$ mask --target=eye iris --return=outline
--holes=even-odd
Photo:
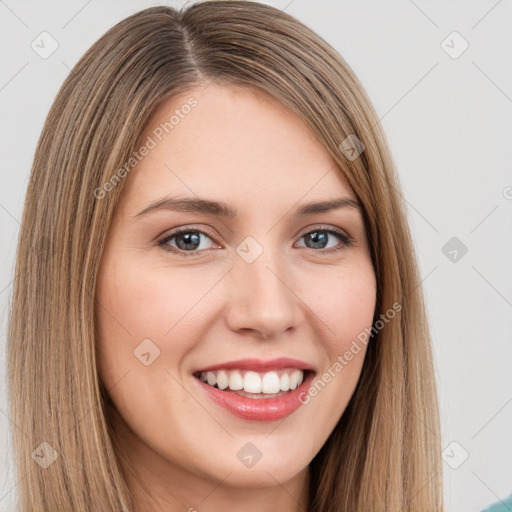
[[[187,232],[187,233],[176,235],[176,244],[179,248],[184,250],[189,249],[195,249],[199,246],[200,242],[200,234],[197,232]],[[184,243],[180,243],[180,240],[184,240]]]
[[[328,241],[328,237],[327,233],[319,231],[315,231],[305,235],[306,242],[308,241],[312,241],[314,245],[313,249],[314,248],[324,248]]]

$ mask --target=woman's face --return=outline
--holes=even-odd
[[[140,162],[127,176],[101,264],[97,298],[98,305],[100,373],[118,413],[116,429],[134,469],[154,481],[172,476],[173,482],[202,481],[224,481],[224,485],[254,487],[275,486],[303,475],[342,415],[359,379],[365,348],[345,357],[359,334],[372,325],[376,296],[376,283],[361,211],[349,202],[335,208],[304,208],[310,204],[357,198],[336,167],[334,160],[297,117],[266,95],[248,89],[214,84],[179,95],[163,104],[151,120],[141,141]],[[307,394],[312,383],[322,380],[315,397]],[[330,369],[330,378],[321,379]]]

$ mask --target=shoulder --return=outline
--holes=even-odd
[[[481,512],[511,512],[512,510],[512,493],[509,497],[499,501],[499,502],[495,503],[488,508],[487,508]]]

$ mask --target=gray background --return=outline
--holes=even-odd
[[[409,208],[409,216],[418,252],[432,330],[440,391],[447,511],[478,511],[512,493],[512,342],[512,180],[510,147],[512,139],[512,6],[510,0],[460,1],[327,1],[287,0],[267,2],[299,18],[331,43],[351,65],[369,93],[388,135]],[[0,0],[0,106],[0,152],[2,159],[0,175],[0,308],[1,312],[0,381],[5,382],[5,334],[12,287],[14,256],[25,191],[35,147],[45,116],[61,84],[82,53],[112,25],[138,10],[158,3],[138,0],[48,2]],[[15,476],[8,438],[10,422],[4,385],[0,386],[0,512],[13,510],[17,482],[24,475]],[[59,44],[55,52],[44,60],[32,49],[31,43],[42,45],[40,33],[47,31]],[[453,59],[464,43],[450,35],[455,30],[470,44],[465,52]],[[168,2],[175,7],[185,2]]]

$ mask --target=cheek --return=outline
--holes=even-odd
[[[338,375],[343,373],[343,382],[352,392],[358,381],[366,352],[366,344],[369,338],[367,334],[371,329],[375,311],[376,299],[376,282],[373,267],[365,263],[354,267],[354,271],[347,275],[342,284],[343,289],[337,296],[337,307],[331,312],[334,323],[339,328],[333,329],[337,334],[337,338],[333,340],[330,349],[330,374]],[[337,387],[342,385],[339,378]]]
[[[102,265],[102,273],[99,277],[97,297],[98,346],[100,374],[108,389],[112,389],[129,373],[127,380],[137,381],[141,384],[130,392],[128,399],[144,402],[149,389],[158,389],[166,380],[165,387],[169,386],[169,377],[165,369],[186,378],[182,373],[187,356],[201,343],[210,324],[217,317],[219,302],[212,299],[215,294],[209,292],[225,271],[221,268],[217,274],[210,268],[170,268],[149,262],[142,263],[140,258],[124,256],[121,250],[117,253],[107,253]],[[117,387],[112,394],[117,394],[127,386],[126,380],[122,386]],[[120,396],[116,404],[121,408],[121,401],[126,399]]]
[[[309,294],[311,308],[323,322],[325,335],[322,341],[326,350],[329,354],[331,360],[338,355],[344,353],[364,330],[371,327],[375,310],[376,300],[376,280],[373,267],[367,259],[360,259],[337,269],[334,273],[318,275],[310,275],[304,282],[304,291],[314,289],[318,290],[321,282],[321,293]]]
[[[171,341],[183,326],[189,327],[188,314],[204,293],[205,287],[204,276],[186,270],[177,271],[151,265],[142,265],[135,259],[125,258],[127,260],[105,261],[106,270],[98,291],[98,300],[104,308],[99,310],[99,321],[106,338],[116,339],[120,342],[135,344],[133,348],[145,338]],[[178,344],[171,343],[170,349],[179,349]],[[181,339],[179,345],[186,344],[186,339]]]
[[[163,334],[172,328],[176,316],[180,314],[180,300],[177,286],[168,286],[163,276],[157,277],[154,270],[145,265],[136,265],[128,258],[123,258],[122,252],[114,253],[107,252],[102,262],[102,270],[98,280],[97,303],[96,308],[98,328],[98,340],[100,372],[103,380],[109,389],[113,388],[127,372],[131,373],[130,378],[138,378],[144,375],[144,358],[160,362],[162,353],[161,341]],[[154,377],[154,372],[147,373],[143,378]],[[137,354],[141,359],[137,360]],[[172,308],[167,306],[173,304]]]
[[[324,293],[309,296],[311,308],[321,320],[323,336],[321,340],[326,357],[325,364],[315,378],[307,393],[301,399],[302,403],[313,410],[322,431],[322,436],[327,437],[345,410],[358,382],[366,353],[366,344],[373,320],[376,302],[376,281],[373,268],[369,260],[361,260],[342,267],[329,275],[309,275],[304,284],[304,290],[309,289],[316,282],[316,290],[321,283]]]
[[[192,401],[166,370],[178,377],[181,363],[204,335],[200,331],[204,326],[197,318],[199,300],[218,278],[184,269],[172,270],[149,263],[141,264],[141,260],[118,253],[107,253],[102,263],[102,272],[98,279],[97,308],[99,363],[100,374],[119,413],[135,432],[149,444],[166,438],[166,428],[158,426],[158,419],[167,418],[165,423],[177,428],[180,416],[186,416],[185,411],[195,407]],[[178,438],[186,439],[186,432],[177,433]]]

